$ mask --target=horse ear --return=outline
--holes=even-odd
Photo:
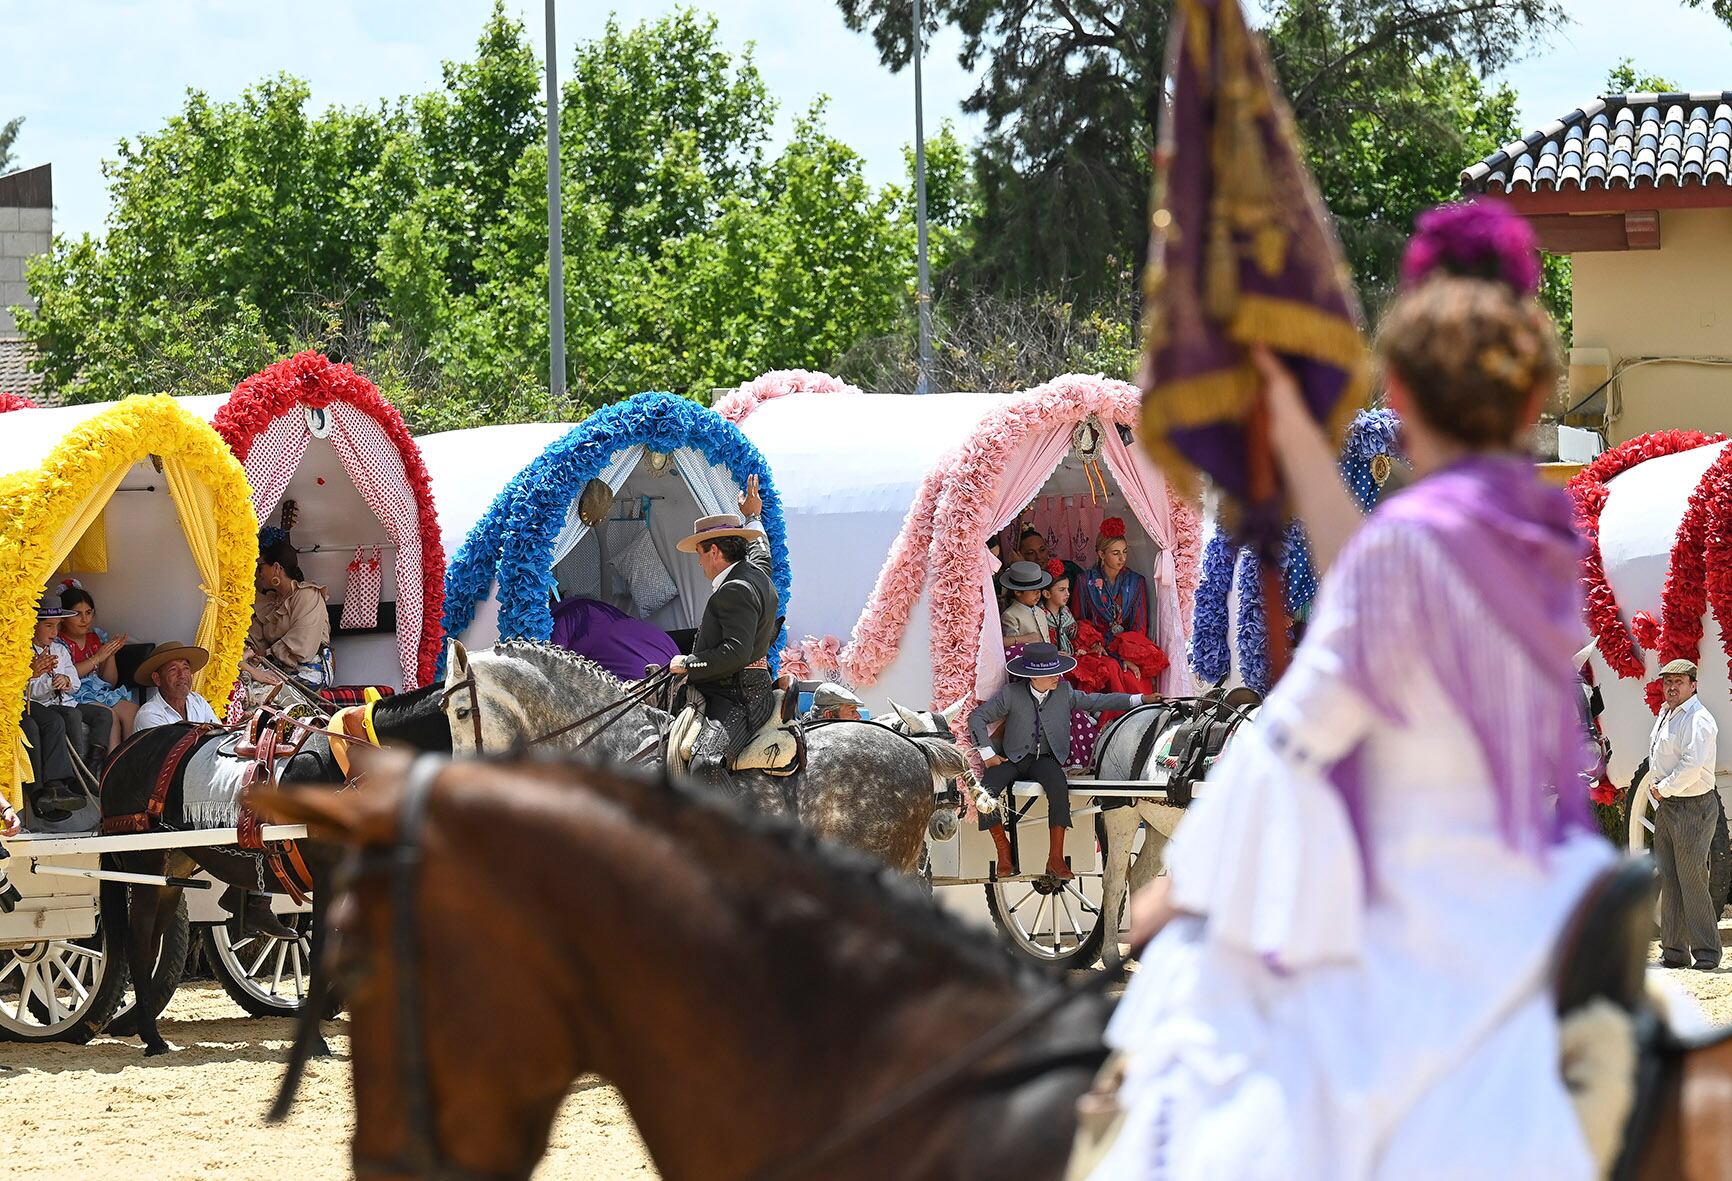
[[[448,647],[446,684],[449,685],[461,680],[468,675],[469,669],[468,653],[460,641],[451,639]]]
[[[287,786],[245,792],[245,803],[273,824],[305,824],[313,837],[351,845],[389,844],[394,838],[401,775],[390,775],[382,764],[392,758],[407,765],[407,757],[397,752],[369,751],[369,771],[374,773],[364,791],[335,791],[328,785]]]
[[[948,707],[940,711],[938,716],[948,725],[953,724],[960,713],[966,700],[965,698],[960,698]]]
[[[889,703],[904,725],[910,732],[919,733],[925,729],[924,721],[916,714],[891,698]]]

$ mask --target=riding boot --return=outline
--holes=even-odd
[[[1003,878],[1014,876],[1017,872],[1014,853],[1004,826],[1000,823],[992,825],[989,831],[996,847],[997,857],[995,872],[998,877]]]
[[[232,885],[223,892],[218,904],[233,916],[229,922],[231,937],[238,937],[245,934],[257,934],[278,939],[294,939],[298,937],[294,931],[281,922],[272,910],[269,895],[253,893]]]
[[[1064,848],[1067,828],[1054,826],[1049,829],[1049,851],[1045,871],[1047,875],[1062,880],[1068,880],[1074,878],[1074,873],[1066,862]]]

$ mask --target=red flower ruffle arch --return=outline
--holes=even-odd
[[[37,404],[28,397],[10,392],[0,392],[0,413],[23,409],[32,409],[37,408]]]
[[[1602,454],[1571,480],[1567,488],[1574,501],[1578,527],[1589,544],[1582,565],[1587,621],[1601,655],[1613,671],[1622,678],[1640,678],[1646,671],[1637,637],[1624,622],[1605,573],[1599,542],[1599,518],[1609,496],[1608,481],[1646,460],[1675,454],[1722,441],[1726,436],[1692,431],[1663,431],[1640,436]],[[1698,496],[1693,496],[1675,543],[1662,608],[1664,622],[1659,640],[1662,651],[1670,651],[1674,610],[1688,610],[1684,599],[1691,596],[1689,566],[1701,564],[1703,514],[1697,510]],[[1695,639],[1689,650],[1693,659],[1701,638],[1700,616],[1705,605],[1696,594]],[[1715,471],[1725,467],[1732,448],[1728,448],[1702,483],[1707,486]],[[1684,582],[1674,589],[1683,556]],[[1678,644],[1691,625],[1680,623]],[[1652,635],[1651,626],[1644,628],[1643,641]],[[1732,587],[1728,588],[1728,607],[1732,610]]]
[[[213,417],[212,425],[244,464],[255,439],[279,417],[299,405],[318,409],[339,401],[355,406],[377,421],[401,456],[416,508],[417,528],[421,544],[422,618],[417,650],[417,674],[421,685],[432,681],[442,646],[441,621],[443,613],[444,571],[443,549],[429,478],[421,455],[398,411],[381,396],[375,385],[347,364],[336,364],[318,352],[306,351],[278,362],[243,380]]]

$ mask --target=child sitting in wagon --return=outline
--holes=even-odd
[[[971,740],[987,767],[981,787],[997,801],[1012,783],[1030,779],[1040,784],[1048,799],[1049,849],[1045,873],[1064,880],[1073,876],[1064,859],[1065,830],[1070,826],[1069,786],[1065,770],[1071,759],[1071,725],[1073,712],[1126,711],[1143,702],[1142,694],[1080,692],[1063,679],[1076,665],[1075,658],[1061,654],[1053,644],[1043,642],[1027,644],[1020,654],[1007,662],[1008,682],[969,716]],[[1015,859],[998,807],[980,811],[980,826],[992,834],[997,853],[996,873],[1000,878],[1016,874]],[[996,749],[990,738],[989,729],[1002,720],[1003,728]]]

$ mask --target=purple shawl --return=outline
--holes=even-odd
[[[1579,774],[1591,763],[1573,660],[1583,627],[1578,564],[1583,550],[1566,493],[1541,482],[1527,457],[1473,457],[1434,474],[1379,507],[1372,520],[1384,529],[1399,527],[1398,537],[1424,536],[1441,551],[1457,587],[1453,594],[1424,569],[1400,563],[1404,546],[1392,546],[1394,561],[1343,561],[1348,602],[1368,602],[1390,593],[1409,596],[1405,619],[1425,624],[1413,632],[1446,697],[1458,704],[1489,765],[1503,835],[1513,848],[1540,849],[1560,842],[1572,829],[1592,827]],[[1398,705],[1381,692],[1379,638],[1365,627],[1348,643],[1346,674],[1384,718],[1404,722]],[[1363,798],[1355,758],[1348,758],[1335,773],[1364,848]],[[1502,672],[1526,665],[1533,673],[1531,691],[1514,693]],[[1494,620],[1511,649],[1489,652],[1486,619]],[[1559,794],[1555,814],[1545,799],[1549,788]]]
[[[666,665],[680,650],[667,633],[647,622],[632,617],[604,602],[574,596],[561,602],[553,608],[552,643],[592,660],[623,681],[636,681],[642,679],[647,665]]]

